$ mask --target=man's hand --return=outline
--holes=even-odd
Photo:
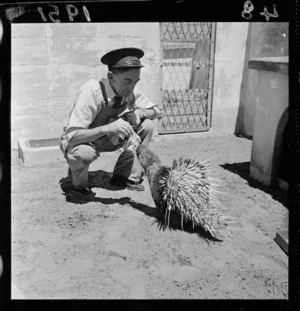
[[[114,135],[117,134],[123,137],[123,138],[128,137],[130,137],[133,133],[133,129],[129,122],[125,121],[121,118],[120,118],[115,121],[107,125],[108,129],[108,134]]]
[[[135,111],[132,111],[126,114],[126,119],[134,128],[138,127],[141,123],[141,119],[145,117],[145,115],[144,111],[140,109],[136,109]]]

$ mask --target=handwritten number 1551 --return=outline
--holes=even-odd
[[[48,4],[55,10],[50,12],[49,12],[48,16],[51,22],[56,23],[62,22],[58,19],[59,13],[59,7],[51,4]],[[70,21],[73,21],[75,16],[77,16],[79,12],[77,8],[73,5],[69,4],[66,7],[66,8],[69,18]],[[84,15],[87,21],[89,22],[91,21],[88,10],[87,10],[86,6],[82,5],[84,6],[82,7]],[[40,14],[43,21],[45,22],[48,20],[47,19],[43,11],[42,7],[38,7],[37,9]]]

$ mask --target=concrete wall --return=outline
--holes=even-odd
[[[283,136],[284,129],[286,125],[288,117],[289,93],[287,69],[282,72],[276,69],[284,66],[276,67],[271,71],[271,65],[281,63],[288,67],[288,61],[287,57],[278,58],[261,58],[256,60],[264,60],[252,65],[258,72],[256,106],[256,112],[254,121],[253,140],[251,155],[250,176],[268,186],[273,183],[278,174],[278,169],[280,162],[280,158],[282,150]],[[269,65],[268,71],[260,65],[265,63]]]
[[[213,92],[212,117],[212,132],[219,134],[234,134],[236,123],[239,104],[242,79],[246,48],[246,43],[249,23],[217,23],[216,32],[215,61],[214,75]]]
[[[11,116],[12,130],[12,147],[17,148],[17,139],[21,137],[34,139],[59,137],[63,127],[66,123],[76,95],[78,88],[89,79],[106,75],[107,68],[100,63],[101,56],[108,51],[115,48],[133,46],[139,47],[146,51],[142,60],[146,67],[142,69],[141,80],[138,85],[152,101],[160,103],[161,73],[160,63],[162,54],[160,40],[160,23],[119,23],[71,24],[12,24],[12,112]],[[270,35],[279,34],[285,34],[286,24],[280,27],[260,28],[267,23],[256,23],[252,28],[252,23],[226,23],[216,24],[215,55],[212,97],[212,115],[211,132],[218,134],[229,134],[240,133],[252,136],[255,111],[257,87],[257,71],[248,69],[249,57],[264,56],[268,53],[286,53],[287,49],[285,45],[286,37],[280,35],[281,41],[269,42]],[[264,36],[258,34],[264,28]],[[158,122],[157,126],[155,134],[158,134]],[[255,48],[260,46],[259,51]]]
[[[145,50],[145,56],[141,59],[145,66],[142,70],[141,77],[138,87],[154,102],[159,102],[160,90],[159,78],[160,64],[160,34],[159,23],[119,23],[75,24],[12,24],[12,68],[11,135],[13,149],[17,148],[17,141],[20,137],[33,139],[59,137],[61,134],[63,125],[67,122],[69,113],[73,105],[78,88],[88,80],[92,78],[99,78],[107,73],[107,67],[101,64],[100,59],[102,55],[110,50],[117,48],[134,46]]]
[[[235,131],[237,134],[241,134],[247,137],[253,137],[253,130],[256,107],[256,99],[258,91],[257,86],[258,74],[258,70],[249,69],[248,64],[250,58],[273,57],[277,57],[288,56],[289,50],[289,44],[288,40],[289,36],[289,32],[288,23],[278,23],[271,22],[267,23],[250,23],[249,27],[244,67],[243,78],[241,87],[240,102],[236,127]]]

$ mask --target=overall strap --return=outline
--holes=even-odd
[[[99,81],[100,87],[101,87],[102,95],[104,99],[105,103],[105,106],[109,105],[108,104],[108,98],[106,92],[105,87],[102,81]]]

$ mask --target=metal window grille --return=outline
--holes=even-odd
[[[163,116],[160,122],[159,133],[167,133],[203,131],[208,130],[210,126],[211,112],[211,100],[213,65],[214,42],[215,30],[215,23],[187,22],[167,22],[161,24],[162,58],[162,88],[161,92],[162,100]]]

